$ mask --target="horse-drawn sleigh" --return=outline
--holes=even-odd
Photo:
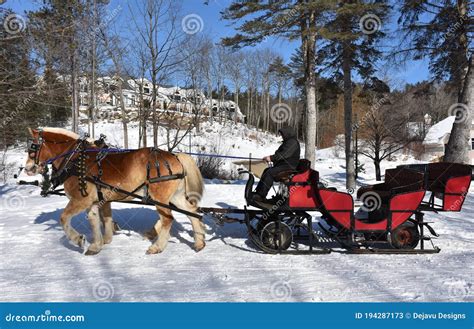
[[[66,194],[70,200],[61,216],[61,223],[68,238],[82,248],[86,239],[70,225],[71,217],[86,210],[93,234],[93,240],[86,253],[90,255],[98,253],[104,244],[111,242],[115,227],[112,219],[111,202],[125,202],[156,206],[160,218],[146,236],[151,239],[158,237],[146,253],[159,253],[166,247],[173,218],[172,211],[184,214],[191,220],[195,241],[195,248],[198,252],[205,246],[203,220],[203,215],[211,215],[218,223],[239,222],[246,225],[250,240],[261,250],[268,253],[298,253],[320,254],[329,253],[336,248],[349,253],[436,253],[441,250],[432,244],[432,236],[439,236],[424,218],[424,212],[461,211],[466,196],[472,179],[472,167],[467,165],[443,163],[403,166],[386,170],[384,183],[360,188],[356,195],[363,202],[357,213],[352,195],[326,186],[320,182],[318,172],[311,169],[309,160],[301,160],[296,170],[281,173],[278,178],[279,186],[276,195],[271,202],[256,202],[251,197],[254,181],[254,175],[248,171],[240,171],[248,176],[245,192],[246,205],[243,209],[198,207],[204,186],[200,172],[191,156],[183,153],[176,154],[153,148],[133,150],[108,148],[103,138],[94,142],[82,139],[77,135],[62,129],[31,130],[33,140],[28,149],[28,158],[24,170],[29,174],[44,173],[48,165],[53,166],[52,187],[43,194]],[[321,231],[314,231],[313,217],[309,212],[318,212],[322,214],[319,224]],[[427,241],[431,242],[432,248],[424,247]],[[105,228],[102,236],[101,220]],[[56,189],[63,184],[64,190]]]

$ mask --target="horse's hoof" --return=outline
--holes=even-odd
[[[203,244],[195,245],[195,251],[198,252],[205,248],[206,244],[205,242],[201,243]]]
[[[155,249],[153,246],[149,248],[148,249],[146,252],[147,255],[153,254],[157,254],[162,252],[162,250],[158,248],[155,247]]]
[[[80,248],[83,248],[86,242],[86,237],[84,235],[80,235],[79,239],[77,243]]]
[[[85,254],[87,256],[95,255],[99,253],[100,251],[101,250],[96,250],[98,251],[94,250],[88,249]]]

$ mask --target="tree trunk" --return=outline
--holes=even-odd
[[[128,149],[128,130],[126,113],[125,108],[125,104],[124,100],[123,91],[121,83],[119,83],[119,90],[120,104],[122,115],[123,135],[124,144],[124,148]]]
[[[250,87],[248,87],[247,92],[247,106],[245,116],[246,114],[246,124],[248,125],[252,125],[251,110],[251,99],[252,95],[251,92]]]
[[[260,127],[260,123],[261,107],[259,110],[258,99],[258,90],[256,86],[255,85],[254,92],[254,104],[253,104],[255,116],[255,124],[257,131],[258,131]]]
[[[209,106],[208,104],[209,117],[209,121],[212,125],[213,121],[213,114],[212,95],[212,83],[209,72],[208,74],[207,72],[207,85],[208,91],[207,90],[208,97]]]
[[[245,120],[248,125],[251,125],[252,123],[252,121],[250,117],[251,98],[252,96],[250,88],[250,85],[248,85],[247,90],[247,107],[245,115],[246,115],[246,120]]]
[[[79,123],[79,114],[78,116],[79,108],[79,89],[78,91],[79,86],[78,82],[77,61],[76,50],[74,49],[71,51],[73,52],[71,60],[72,64],[71,71],[71,78],[72,96],[71,101],[72,99],[72,107],[71,105],[72,113],[72,128],[73,132],[78,133],[79,127],[78,129]]]
[[[278,99],[278,103],[281,104],[282,102],[282,81],[280,80],[278,84],[278,96],[277,94]],[[277,127],[276,132],[283,126],[282,123],[277,123]],[[288,120],[288,125],[292,126],[291,125],[291,116],[289,122]],[[291,105],[290,108],[292,109]]]
[[[96,33],[92,33],[92,49],[91,54],[92,58],[91,69],[91,101],[90,105],[91,109],[90,117],[91,127],[90,125],[91,133],[91,137],[95,139],[95,122],[96,100],[96,77],[97,55],[97,42]],[[96,0],[94,0],[93,5],[93,22],[92,26],[94,27],[94,32],[97,28],[97,4]]]
[[[316,123],[317,119],[316,114],[316,86],[315,71],[316,37],[316,15],[313,9],[311,11],[308,18],[308,22],[304,21],[302,24],[302,43],[304,58],[305,74],[306,106],[306,117],[305,146],[305,158],[311,162],[311,167],[314,168],[315,164],[315,153],[316,131]]]
[[[377,181],[381,181],[381,173],[380,164],[380,160],[374,160],[374,162],[376,178]]]
[[[141,135],[142,133],[142,137],[143,147],[146,148],[147,146],[147,125],[148,109],[145,107],[143,94],[143,90],[142,88],[141,94],[142,114],[141,120],[141,124],[140,129],[142,130]],[[142,76],[142,80],[143,82],[143,78]]]
[[[343,49],[343,67],[344,89],[344,119],[345,141],[346,174],[346,188],[352,191],[355,187],[355,170],[353,149],[352,136],[352,91],[351,68],[351,51],[350,44],[344,42]]]
[[[270,114],[271,107],[270,109],[270,89],[269,89],[270,87],[269,86],[267,91],[266,98],[266,104],[267,110]],[[267,129],[267,131],[270,131],[271,130],[271,126],[269,125]],[[286,123],[289,124],[289,123],[290,122]]]
[[[158,124],[157,120],[156,101],[156,96],[154,96],[154,98],[152,102],[152,109],[153,127],[153,145],[156,149],[158,146]]]
[[[470,153],[471,148],[470,141],[470,131],[472,126],[474,103],[474,75],[473,60],[472,55],[470,56],[468,70],[465,78],[463,90],[459,101],[462,105],[457,108],[456,117],[445,152],[444,161],[459,163],[471,164]]]
[[[237,81],[235,84],[235,89],[234,100],[235,104],[234,119],[234,123],[237,123],[237,108],[239,108],[238,104],[239,100],[239,96],[240,86]]]
[[[268,131],[269,124],[270,118],[270,112],[266,105],[267,82],[266,77],[264,77],[262,83],[262,91],[260,99],[262,111],[263,111],[263,123],[262,130]]]
[[[71,103],[72,117],[72,128],[73,132],[78,133],[79,119],[79,89],[80,87],[78,82],[79,76],[79,68],[77,46],[77,38],[75,26],[71,30],[68,40],[70,53],[68,55],[70,56],[71,72],[71,89],[72,93],[71,97],[72,105]],[[72,6],[67,10],[70,10],[70,18],[74,20],[74,11]]]

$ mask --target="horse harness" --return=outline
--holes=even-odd
[[[88,196],[87,186],[87,182],[93,183],[97,189],[99,202],[103,203],[105,200],[102,189],[106,189],[118,192],[127,195],[127,197],[139,197],[138,191],[143,188],[145,196],[140,198],[144,204],[151,200],[149,193],[149,185],[170,180],[181,179],[185,177],[184,167],[175,154],[172,153],[180,164],[182,169],[180,173],[173,173],[170,165],[166,158],[160,155],[161,150],[157,148],[151,148],[150,151],[154,159],[153,163],[149,160],[146,166],[146,181],[131,192],[126,191],[102,181],[103,172],[102,163],[110,153],[119,152],[129,152],[133,150],[124,150],[110,149],[105,142],[106,136],[102,135],[93,144],[98,148],[89,148],[92,144],[87,140],[88,136],[84,138],[78,139],[71,149],[56,157],[47,160],[42,163],[47,171],[47,164],[52,164],[53,170],[51,177],[51,187],[43,196],[50,194],[58,194],[56,190],[58,186],[63,184],[67,179],[73,176],[78,177],[79,183],[79,191],[83,197]],[[39,135],[36,143],[33,139],[28,148],[28,154],[30,159],[34,160],[35,165],[39,165],[40,153],[44,143],[59,144],[69,143],[71,140],[62,141],[60,142],[45,140],[43,135],[43,131],[39,129]],[[97,166],[97,175],[89,175],[86,166],[86,162],[92,152],[98,152],[94,162]],[[154,165],[157,174],[156,177],[151,177],[151,169]],[[57,169],[53,164],[54,161],[61,158],[62,160]],[[162,174],[163,168],[160,168],[160,158],[168,174]]]

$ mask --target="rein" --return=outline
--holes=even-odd
[[[216,154],[199,153],[187,152],[179,152],[184,153],[190,155],[201,157],[224,158],[234,159],[253,160],[257,161],[262,159],[260,158],[247,157],[239,156],[232,156]],[[84,152],[98,152],[96,153],[104,152],[109,153],[107,152],[116,153],[127,152],[134,151],[134,149],[108,148],[93,148],[91,149],[85,149]],[[69,151],[57,156],[47,160],[43,163],[50,164],[56,160],[72,153],[79,153],[73,150],[74,151]]]
[[[46,167],[59,159],[63,159],[56,169],[53,164],[53,172],[51,176],[52,188],[46,194],[53,194],[56,188],[63,183],[69,177],[73,175],[78,176],[79,182],[79,190],[84,197],[88,195],[87,190],[87,182],[92,180],[98,189],[99,199],[103,199],[101,190],[102,184],[101,177],[103,172],[101,165],[101,161],[110,153],[122,153],[136,151],[133,149],[109,148],[104,144],[105,135],[101,135],[100,140],[93,142],[97,146],[101,145],[106,147],[87,148],[90,145],[86,138],[78,138],[75,142],[69,149],[58,155],[41,162],[41,165]],[[150,177],[150,162],[147,166],[147,179],[146,186],[138,186],[145,189],[148,195],[148,184],[174,179],[182,178],[183,174],[173,174],[169,164],[166,160],[164,164],[168,171],[168,175],[161,176],[160,171],[160,165],[156,157],[158,149],[152,148],[152,151],[155,155],[155,165],[158,177]],[[43,131],[39,130],[38,143],[32,142],[28,150],[31,159],[34,159],[36,165],[39,164],[40,153],[44,143],[59,144],[69,143],[75,140],[69,140],[57,142],[43,139]],[[85,161],[87,157],[86,153],[97,153],[96,160],[98,167],[98,177],[87,177]],[[217,154],[182,152],[186,154],[201,157],[224,158],[232,159],[255,160],[261,160],[257,158],[237,156],[230,156]],[[74,157],[77,153],[79,157]]]
[[[103,152],[109,153],[107,152],[119,153],[123,152],[123,153],[127,152],[134,151],[133,149],[129,149],[109,148],[99,148],[101,149],[96,148],[92,148],[90,149],[86,149],[82,150],[82,152],[96,152],[98,153]],[[77,153],[81,152],[76,150],[72,150],[66,152],[62,154],[44,161],[44,164],[50,164],[54,162],[56,160],[71,154]]]

